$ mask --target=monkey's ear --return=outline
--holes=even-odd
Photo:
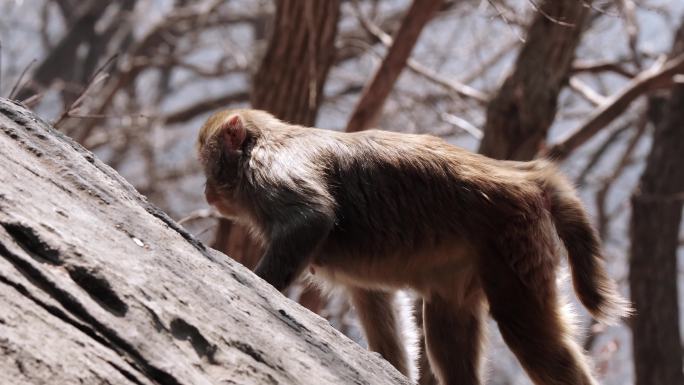
[[[246,129],[240,115],[233,115],[225,122],[221,129],[221,133],[220,134],[226,150],[230,152],[239,151],[246,137]]]

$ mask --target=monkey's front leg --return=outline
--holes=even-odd
[[[409,364],[400,326],[394,304],[394,293],[354,288],[349,289],[352,301],[356,309],[365,334],[369,349],[379,353],[398,370],[404,375],[409,376]]]
[[[280,291],[286,289],[305,269],[309,264],[314,253],[327,236],[333,224],[332,218],[320,211],[306,208],[299,208],[278,217],[287,219],[282,221],[273,221],[269,222],[268,241],[265,253],[255,269],[256,274]]]

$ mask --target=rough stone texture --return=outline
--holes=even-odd
[[[58,133],[21,106],[0,99],[0,384],[374,384],[407,384],[407,380],[377,355],[368,352],[330,327],[327,322],[284,297],[233,260],[204,246],[141,196],[123,178],[84,149]]]

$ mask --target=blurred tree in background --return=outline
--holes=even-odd
[[[154,202],[205,241],[252,268],[261,254],[244,230],[220,218],[206,206],[202,194],[202,176],[194,156],[193,139],[204,118],[217,109],[252,105],[290,122],[338,130],[356,131],[372,128],[437,135],[453,143],[499,159],[529,160],[541,156],[552,157],[574,178],[604,240],[611,273],[631,292],[638,314],[626,324],[605,328],[590,321],[585,313],[580,314],[585,348],[591,353],[603,384],[682,384],[683,277],[681,216],[684,197],[684,88],[684,3],[665,0],[477,0],[248,1],[244,0],[11,0],[0,3],[0,96],[22,101],[119,171]],[[343,292],[324,299],[312,288],[296,287],[288,293],[357,341],[363,341]],[[529,384],[527,378],[493,332],[489,351],[490,384]],[[421,373],[420,384],[435,383],[428,373]]]

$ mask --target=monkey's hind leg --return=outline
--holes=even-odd
[[[429,361],[434,374],[442,385],[480,385],[480,357],[484,338],[483,327],[483,297],[479,294],[472,297],[466,302],[462,303],[446,299],[435,293],[424,299],[423,319],[425,336]]]
[[[379,353],[398,370],[404,375],[409,376],[409,362],[400,327],[394,305],[394,293],[355,288],[349,288],[352,302],[356,309],[368,343],[369,350]]]
[[[430,366],[427,350],[423,321],[423,298],[419,296],[414,299],[413,308],[413,317],[417,327],[418,338],[417,343],[418,352],[417,361],[417,374],[416,385],[437,385],[437,380]]]
[[[533,279],[534,271],[526,273],[525,278],[532,278],[534,284],[524,282],[505,259],[496,255],[490,255],[482,260],[481,275],[485,292],[488,299],[492,316],[496,321],[504,340],[516,356],[534,383],[538,385],[596,385],[580,347],[574,342],[568,320],[564,319],[557,293],[554,279]],[[535,271],[539,274],[548,274],[548,272]]]

